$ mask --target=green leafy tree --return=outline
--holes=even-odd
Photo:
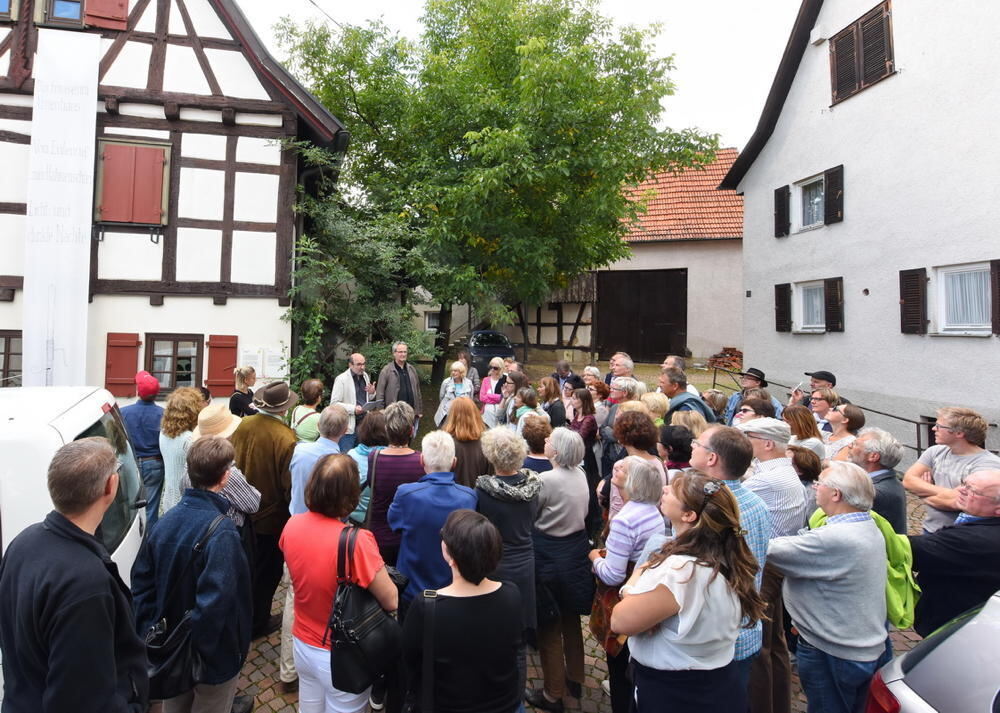
[[[411,44],[378,22],[334,31],[324,25],[284,23],[283,38],[292,65],[326,106],[349,126],[353,137],[341,179],[353,208],[376,222],[391,218],[401,231],[383,236],[405,254],[407,274],[396,276],[422,286],[442,305],[440,347],[447,344],[452,304],[469,304],[489,322],[510,323],[512,304],[536,305],[577,275],[624,258],[629,251],[622,239],[643,207],[628,191],[652,173],[698,166],[714,159],[716,137],[657,128],[663,99],[675,90],[668,76],[673,59],[656,57],[652,42],[657,28],[614,28],[590,0],[428,0],[421,40]]]

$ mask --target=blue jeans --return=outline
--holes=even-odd
[[[143,482],[147,501],[146,512],[146,522],[147,530],[153,526],[158,518],[158,509],[161,497],[164,477],[164,465],[161,459],[149,459],[139,461],[139,468]]]
[[[885,657],[884,651],[879,659],[867,662],[846,660],[826,653],[811,645],[800,636],[797,649],[798,671],[803,690],[806,696],[808,713],[857,713],[863,710],[866,701],[868,688],[872,677]]]
[[[350,434],[345,434],[339,439],[338,443],[341,453],[345,454],[350,450],[356,446],[357,442],[355,433]]]

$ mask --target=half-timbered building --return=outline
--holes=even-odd
[[[131,395],[135,370],[146,367],[168,388],[206,383],[215,395],[229,395],[236,362],[254,362],[263,376],[280,376],[292,333],[282,316],[288,306],[297,223],[293,208],[302,167],[284,140],[306,139],[337,152],[345,151],[349,136],[340,123],[271,58],[233,0],[0,0],[0,385],[103,384],[119,397]]]

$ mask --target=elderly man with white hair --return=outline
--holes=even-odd
[[[875,488],[874,502],[872,509],[887,520],[897,534],[907,534],[906,492],[894,469],[901,459],[904,448],[895,437],[882,429],[870,427],[861,430],[858,436],[848,447],[848,459],[866,471],[871,479]]]
[[[402,596],[401,609],[407,607],[410,602],[425,589],[439,589],[451,582],[451,569],[440,554],[440,531],[451,512],[461,508],[476,509],[477,498],[473,489],[457,484],[454,479],[455,444],[451,435],[443,431],[435,431],[425,435],[421,443],[421,460],[426,474],[416,482],[400,485],[388,510],[387,520],[390,527],[402,535],[397,563],[398,570],[411,579]]]
[[[784,603],[799,634],[797,653],[798,671],[810,713],[854,713],[864,704],[870,679],[886,657],[887,615],[885,592],[887,573],[885,540],[869,513],[876,490],[869,475],[856,464],[845,462],[832,462],[821,474],[815,485],[818,505],[829,518],[824,526],[795,535],[773,539],[769,545],[767,562],[784,574]]]
[[[803,526],[805,517],[805,494],[800,480],[785,451],[792,432],[786,421],[765,417],[749,420],[736,427],[751,440],[753,459],[749,476],[743,482],[743,486],[760,496],[771,515],[771,538],[793,535]],[[761,651],[751,664],[749,689],[752,713],[789,713],[791,706],[791,663],[782,621],[784,614],[781,595],[783,575],[771,564],[769,556],[764,568],[760,592],[767,605],[767,620],[763,623]]]

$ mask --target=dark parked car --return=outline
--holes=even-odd
[[[495,357],[506,358],[515,358],[514,350],[508,337],[500,332],[489,330],[482,330],[471,332],[468,342],[468,350],[472,359],[472,366],[476,368],[481,377],[487,376],[490,360]]]
[[[866,713],[998,713],[1000,706],[1000,591],[983,605],[961,615],[940,628],[911,650],[894,659],[877,672],[871,685]]]

